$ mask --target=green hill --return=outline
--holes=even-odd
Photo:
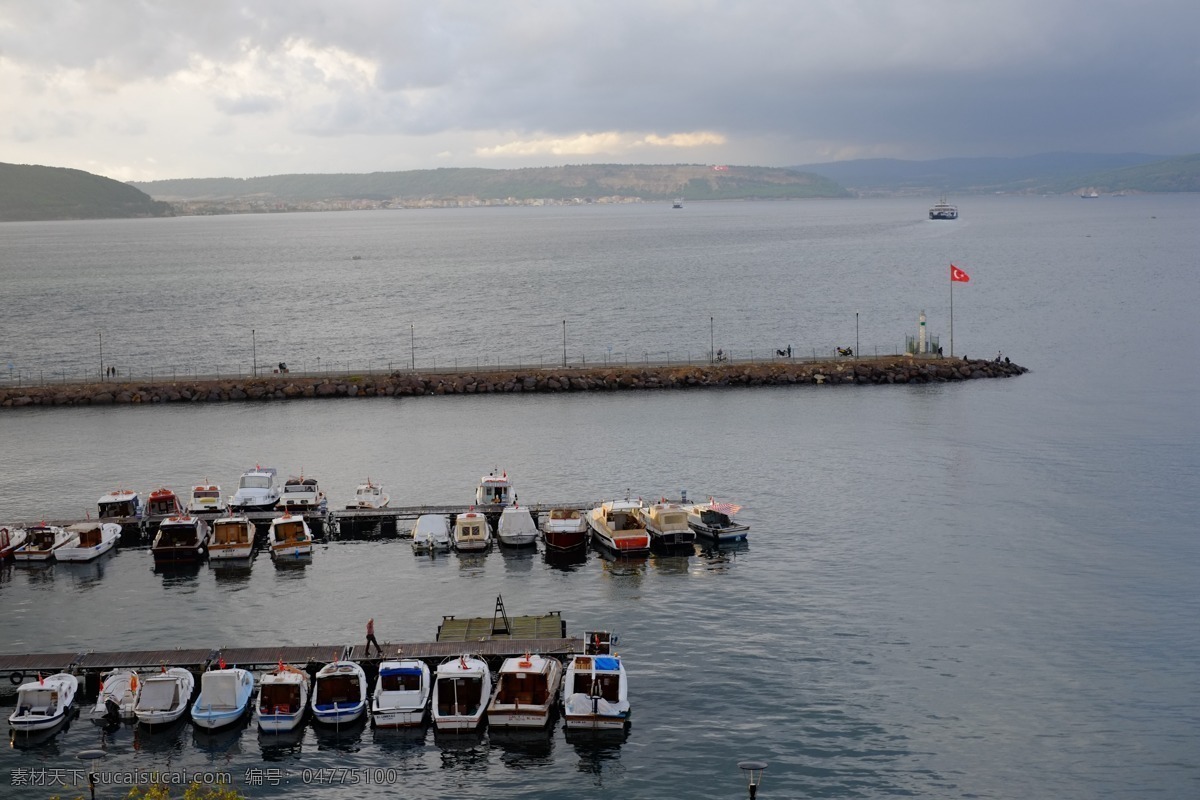
[[[1078,175],[1070,179],[1056,182],[1047,186],[1048,191],[1074,192],[1084,188],[1093,189],[1101,193],[1134,192],[1162,193],[1175,192],[1200,192],[1200,153],[1155,162],[1147,164]]]
[[[335,200],[410,200],[461,198],[514,200],[592,198],[620,196],[662,201],[680,196],[688,200],[841,197],[848,195],[837,183],[816,175],[783,168],[693,165],[574,165],[570,166],[503,170],[475,168],[453,168],[360,174],[295,174],[248,178],[182,179],[135,183],[138,188],[159,199],[180,202],[253,200],[308,203]]]
[[[0,163],[0,221],[14,221],[151,217],[171,216],[173,212],[169,204],[155,201],[131,185],[76,169]]]

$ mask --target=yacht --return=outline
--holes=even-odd
[[[621,729],[629,724],[630,710],[626,672],[620,658],[611,652],[611,638],[608,632],[597,631],[585,633],[585,653],[569,659],[563,684],[563,705],[566,729]]]
[[[320,490],[318,482],[315,478],[301,476],[291,477],[285,481],[278,505],[280,509],[303,511],[325,511],[327,504],[325,494]]]
[[[279,487],[275,483],[276,470],[272,468],[256,467],[243,473],[240,479],[238,490],[228,503],[231,510],[244,511],[273,510],[278,503],[281,495]]]
[[[696,535],[689,525],[687,517],[687,508],[677,503],[671,503],[664,501],[652,504],[641,510],[640,514],[653,543],[666,547],[690,544],[695,541]]]
[[[221,498],[221,490],[218,485],[205,483],[193,486],[190,498],[184,509],[190,514],[222,511],[224,507]]]
[[[211,730],[223,727],[240,721],[248,710],[254,691],[255,679],[248,670],[237,668],[225,668],[222,660],[220,669],[208,671],[201,675],[201,690],[191,709],[192,722],[198,727]]]
[[[295,667],[280,662],[276,669],[264,675],[260,683],[256,709],[259,728],[268,733],[279,733],[293,730],[302,723],[309,699],[309,677],[307,673]]]
[[[120,540],[121,528],[117,523],[85,522],[72,525],[66,529],[72,538],[68,543],[55,551],[55,560],[67,562],[77,562],[90,561],[114,549]]]
[[[195,684],[195,680],[191,672],[184,668],[176,667],[168,669],[164,667],[161,673],[139,677],[134,707],[134,714],[140,723],[149,726],[171,723],[179,719],[187,712]]]
[[[470,511],[456,516],[453,531],[453,547],[459,551],[478,551],[487,549],[492,541],[490,527],[487,520],[483,514],[475,511]]]
[[[516,496],[511,482],[507,477],[506,470],[498,477],[494,470],[487,475],[482,477],[476,491],[475,503],[482,506],[493,505],[505,505],[516,501]]]
[[[149,517],[168,517],[184,513],[184,509],[174,491],[163,486],[149,493],[144,514]]]
[[[523,656],[505,659],[497,675],[496,688],[487,709],[489,727],[513,727],[540,728],[549,724],[559,695],[563,672],[562,664],[556,659],[528,653]]]
[[[542,525],[542,538],[548,548],[558,551],[576,550],[586,546],[588,539],[588,524],[584,513],[575,508],[552,508]]]
[[[366,483],[358,485],[353,500],[347,504],[347,510],[376,510],[386,508],[390,502],[390,498],[384,491],[382,485],[372,482],[369,477]]]
[[[63,723],[69,718],[78,688],[78,678],[66,673],[58,673],[19,685],[15,710],[8,717],[9,726],[15,732],[42,731],[50,730]]]
[[[254,552],[256,533],[255,525],[245,516],[236,514],[217,518],[212,525],[212,535],[208,546],[209,558],[214,561],[224,561],[236,559],[250,559]]]
[[[497,538],[502,545],[517,546],[535,545],[537,537],[537,527],[529,511],[524,508],[513,505],[504,508],[501,513],[497,527]]]
[[[957,207],[951,204],[947,203],[944,195],[940,201],[931,207],[929,211],[929,220],[955,220],[958,216],[958,211]]]
[[[282,516],[275,518],[270,524],[267,540],[272,558],[308,556],[313,552],[313,535],[304,517],[285,511]]]
[[[353,722],[362,717],[366,710],[367,682],[365,672],[356,662],[339,660],[328,664],[317,672],[311,703],[316,722],[330,724],[345,724]]]
[[[75,537],[65,529],[57,526],[42,524],[26,528],[26,534],[25,543],[13,551],[13,557],[18,561],[49,561],[53,559],[57,550],[68,545]]]
[[[448,551],[451,546],[450,528],[448,517],[444,515],[432,514],[418,516],[413,529],[412,544],[413,549],[418,552],[425,551]]]
[[[432,699],[432,718],[436,729],[450,731],[468,731],[476,729],[480,724],[491,695],[492,683],[490,671],[485,661],[478,656],[463,655],[446,659],[437,667]]]
[[[432,688],[430,668],[422,661],[413,659],[380,662],[378,676],[372,700],[372,717],[376,726],[384,728],[418,726],[424,722],[429,704]]]
[[[98,501],[98,517],[102,519],[125,518],[135,519],[141,517],[142,511],[140,497],[135,491],[118,489],[100,497]]]
[[[650,539],[641,516],[642,505],[640,501],[631,501],[627,499],[622,501],[606,501],[589,512],[587,519],[597,541],[618,554],[629,554],[649,551]]]
[[[697,534],[711,538],[718,544],[746,541],[749,527],[735,522],[732,517],[742,509],[740,505],[729,503],[718,503],[709,497],[709,503],[692,506],[688,512],[688,524]]]
[[[197,563],[205,559],[211,530],[206,522],[196,517],[185,515],[180,515],[167,518],[161,523],[152,543],[151,551],[155,564],[168,564]]]

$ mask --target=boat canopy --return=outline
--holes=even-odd
[[[102,530],[99,525],[88,523],[79,523],[71,526],[68,530],[79,535],[79,542],[78,546],[82,548],[96,547],[102,543]]]
[[[203,707],[214,709],[234,709],[239,707],[239,682],[237,673],[222,671],[203,673],[202,678],[202,687]]]
[[[178,703],[178,683],[175,678],[152,679],[144,680],[135,710],[144,711],[165,711],[174,708]]]
[[[619,658],[611,656],[596,656],[594,659],[594,667],[596,670],[615,671],[620,668]]]

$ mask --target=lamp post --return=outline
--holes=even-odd
[[[81,760],[85,760],[91,762],[99,759],[103,759],[106,755],[105,750],[95,749],[90,749],[79,752],[76,757]],[[90,769],[87,776],[91,799],[94,800],[95,796],[95,786],[97,777],[94,771]]]
[[[567,356],[566,321],[564,318],[563,323],[563,367],[565,368],[567,364]]]
[[[98,331],[99,341],[99,349],[100,373],[101,381],[105,380],[103,353],[103,348],[102,331]]]
[[[256,346],[256,336],[255,329],[252,329],[252,356],[253,374],[257,378]]]
[[[715,362],[715,350],[714,327],[714,317],[710,315],[710,363]]]
[[[763,773],[768,766],[767,762],[751,760],[738,761],[738,768],[742,771],[746,778],[748,787],[748,791],[750,800],[755,800],[758,788],[761,785]]]
[[[859,343],[859,311],[856,311],[856,345],[855,349],[856,359],[859,355],[860,348]]]
[[[412,370],[415,371],[415,325],[410,322],[410,359],[411,357],[410,365]]]

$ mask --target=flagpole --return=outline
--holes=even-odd
[[[953,288],[954,282],[953,275],[953,271],[951,271],[950,278],[950,357],[954,358],[953,316]]]

